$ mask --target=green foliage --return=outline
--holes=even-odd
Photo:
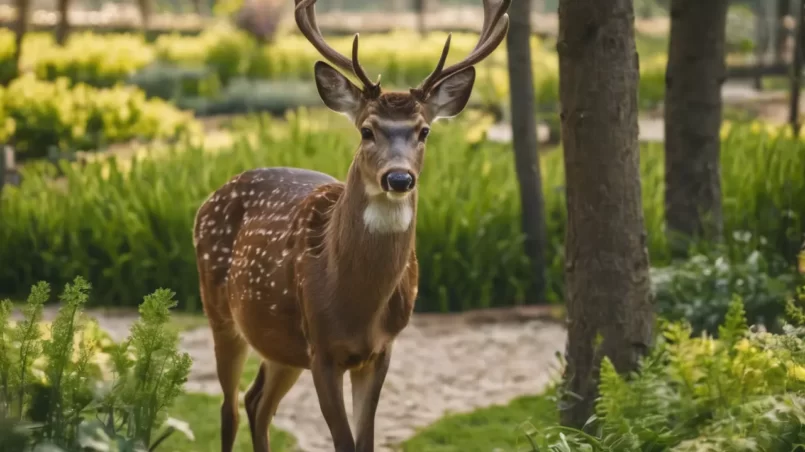
[[[213,152],[181,143],[162,154],[129,162],[107,161],[89,163],[84,167],[62,164],[65,180],[55,187],[48,171],[25,170],[23,186],[4,189],[0,213],[4,221],[0,234],[0,287],[19,293],[21,285],[44,279],[65,283],[77,275],[87,275],[100,299],[130,306],[139,302],[132,294],[149,292],[155,287],[173,287],[182,309],[199,309],[197,278],[191,234],[195,210],[212,191],[243,170],[263,166],[293,166],[319,170],[343,179],[354,153],[357,132],[347,122],[328,111],[299,112],[286,123],[266,118],[241,121],[234,133],[235,145]],[[453,311],[534,301],[528,289],[531,276],[521,247],[519,196],[509,145],[484,142],[482,128],[489,118],[468,110],[461,118],[441,124],[429,139],[428,156],[423,173],[417,227],[418,256],[422,266],[418,310]],[[789,259],[800,244],[801,219],[798,212],[805,212],[805,153],[800,142],[786,138],[771,138],[763,131],[753,132],[750,127],[734,127],[725,137],[722,153],[722,170],[728,262],[739,265],[728,251],[736,247],[759,249],[758,269],[728,270],[725,278],[737,287],[743,271],[756,277],[755,289],[744,293],[750,318],[771,321],[778,311],[758,312],[776,304],[765,293],[774,293],[778,278],[765,278],[758,273],[769,272],[773,254]],[[547,259],[550,302],[562,300],[564,226],[566,221],[562,153],[550,151],[541,155],[548,240]],[[664,230],[664,160],[661,146],[644,146],[640,159],[642,188],[649,250],[654,265],[670,264]],[[685,316],[684,297],[700,286],[721,290],[714,275],[696,281],[696,269],[716,265],[695,262],[679,270],[681,288],[671,287],[666,310]],[[706,312],[696,327],[717,325],[710,314],[726,311],[727,295],[713,311]],[[751,237],[740,243],[732,234],[738,231],[751,231]],[[768,237],[768,244],[761,247],[760,236]]]
[[[132,329],[130,339],[116,345],[93,323],[84,318],[82,310],[89,298],[90,284],[79,276],[71,284],[66,284],[58,313],[49,326],[41,322],[43,306],[50,297],[49,285],[43,282],[34,286],[23,309],[23,321],[13,322],[10,318],[12,304],[7,300],[0,305],[0,433],[0,446],[22,451],[35,446],[67,451],[94,450],[144,451],[153,449],[177,429],[192,437],[192,432],[180,421],[166,418],[166,411],[180,395],[190,369],[190,357],[177,351],[177,334],[166,327],[170,308],[176,305],[170,291],[160,290],[147,297],[140,308],[141,317]],[[163,422],[169,427],[153,442],[153,432]]]
[[[31,68],[37,78],[50,81],[66,78],[70,84],[83,83],[98,87],[111,87],[122,82],[147,82],[157,76],[171,88],[189,81],[189,96],[216,97],[220,88],[237,79],[313,81],[313,63],[321,57],[304,37],[297,33],[280,35],[274,43],[260,46],[248,34],[229,25],[210,26],[198,36],[160,35],[152,45],[139,35],[126,33],[97,35],[90,32],[72,34],[64,47],[57,46],[50,34],[30,33],[24,39],[22,57],[23,67]],[[411,31],[396,31],[392,33],[361,35],[361,61],[370,73],[382,73],[385,88],[406,88],[417,84],[432,71],[444,43],[445,33],[430,33],[424,38]],[[553,42],[542,40],[534,36],[531,43],[537,103],[541,106],[555,108],[558,102],[558,59]],[[493,108],[503,108],[509,101],[505,46],[501,48],[478,66],[477,93],[483,102]],[[641,55],[640,105],[653,106],[661,101],[664,90],[664,60],[655,58],[656,48],[643,46],[648,50]],[[3,29],[0,33],[0,80],[11,80],[16,74],[13,32]],[[453,33],[448,63],[454,62],[470,52],[477,40],[477,35],[470,33]],[[332,47],[348,55],[353,41],[350,37],[329,37]],[[165,99],[173,99],[176,89],[155,89],[150,92]],[[204,77],[188,77],[187,71],[201,72]],[[172,70],[165,67],[179,68],[185,70]]]
[[[745,257],[731,257],[722,252],[698,254],[681,263],[651,270],[657,312],[663,317],[673,321],[686,320],[692,325],[695,334],[705,331],[715,335],[724,319],[734,295],[738,295],[743,299],[751,324],[761,324],[772,330],[780,329],[779,318],[784,314],[786,297],[794,287],[794,276],[783,260],[771,253],[767,257],[758,250],[754,250]]]
[[[588,423],[592,429],[592,434],[559,427],[544,428],[534,437],[535,450],[567,451],[574,450],[591,451],[745,451],[790,452],[801,446],[805,440],[802,423],[805,418],[805,335],[801,326],[788,325],[780,335],[747,328],[741,298],[736,296],[731,303],[718,340],[706,335],[696,336],[689,325],[682,323],[667,323],[654,351],[643,362],[638,373],[625,377],[618,375],[608,358],[602,362],[599,397],[595,415]],[[802,320],[803,311],[791,303],[791,307]]]
[[[0,141],[12,141],[21,159],[47,156],[51,148],[63,151],[94,150],[104,145],[139,138],[151,139],[179,137],[199,129],[191,114],[178,110],[168,103],[158,99],[147,100],[142,92],[135,88],[119,87],[104,89],[97,89],[81,83],[70,87],[67,79],[61,78],[53,82],[40,81],[29,74],[16,79],[7,87],[0,89]]]

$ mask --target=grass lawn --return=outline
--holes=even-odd
[[[178,398],[176,402],[168,411],[169,416],[188,422],[195,436],[195,441],[190,441],[181,433],[174,433],[158,450],[166,452],[220,452],[220,407],[222,400],[222,396],[193,393],[189,393]],[[252,451],[251,438],[248,427],[248,419],[241,399],[240,406],[240,422],[234,450],[239,451]],[[288,452],[294,449],[295,440],[290,434],[272,427],[270,431],[271,448],[272,452]],[[245,391],[253,381],[259,367],[259,360],[252,354],[246,364],[240,384],[241,390]]]
[[[448,416],[425,428],[412,438],[402,444],[401,450],[405,452],[509,452],[532,451],[525,434],[533,430],[556,425],[558,421],[554,390],[550,389],[540,396],[529,396],[516,399],[507,405],[484,408],[470,413]]]
[[[193,393],[188,393],[178,398],[167,415],[189,423],[195,437],[195,441],[188,440],[183,434],[176,432],[158,448],[162,452],[220,452],[220,408],[222,396]],[[171,328],[178,332],[187,331],[208,324],[205,316],[198,314],[172,313]],[[248,427],[248,421],[242,400],[240,406],[240,422],[234,450],[239,451],[252,451],[251,438]],[[290,434],[272,427],[270,431],[271,448],[272,452],[288,452],[294,449],[295,440]],[[247,361],[240,383],[241,390],[246,391],[254,379],[259,368],[259,359],[252,353]]]
[[[186,394],[179,398],[171,409],[167,410],[170,416],[189,423],[195,437],[195,441],[188,440],[183,434],[176,432],[158,448],[162,452],[220,452],[219,414],[222,397],[203,394]],[[292,450],[295,443],[294,438],[287,433],[272,427],[270,431],[271,448],[272,452],[288,452]],[[241,402],[239,429],[234,450],[239,451],[252,451],[251,439],[248,427],[248,420]]]

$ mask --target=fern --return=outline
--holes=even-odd
[[[642,361],[638,372],[625,378],[618,374],[608,359],[602,361],[595,416],[589,421],[595,426],[594,435],[567,428],[546,429],[532,438],[533,450],[566,451],[584,450],[600,452],[621,451],[662,452],[715,451],[721,452],[746,451],[788,452],[805,448],[805,364],[804,313],[793,301],[789,302],[789,316],[798,326],[786,324],[781,335],[748,328],[742,298],[734,296],[718,329],[719,338],[715,339],[706,333],[694,336],[692,327],[685,322],[666,323],[652,353]],[[805,291],[799,291],[801,302]]]

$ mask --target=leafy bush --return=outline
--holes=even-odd
[[[740,296],[731,303],[717,340],[708,335],[693,336],[691,326],[681,323],[667,324],[655,349],[643,362],[639,372],[626,378],[619,376],[608,358],[603,361],[601,370],[600,397],[596,406],[596,414],[588,423],[591,434],[559,427],[546,428],[532,435],[533,450],[568,451],[748,451],[789,452],[801,449],[805,436],[802,426],[805,419],[805,312],[789,301],[789,312],[794,325],[787,324],[780,335],[749,329]],[[799,296],[800,304],[805,300],[805,291]]]
[[[742,255],[730,256],[723,252],[712,252],[694,255],[686,261],[666,267],[652,269],[652,281],[654,288],[656,310],[662,317],[673,321],[684,320],[690,323],[696,335],[705,330],[710,334],[717,334],[718,326],[722,324],[734,295],[739,295],[743,301],[749,321],[755,325],[764,325],[767,329],[778,330],[780,326],[778,322],[784,311],[786,298],[794,285],[793,271],[785,261],[772,253],[765,255],[756,249]],[[734,243],[746,243],[752,235],[735,232]]]
[[[0,141],[11,141],[23,159],[47,156],[50,148],[55,147],[63,151],[94,150],[106,144],[125,141],[137,138],[151,139],[180,137],[187,133],[199,130],[190,113],[180,111],[168,103],[158,99],[146,100],[144,93],[136,88],[117,87],[108,89],[96,89],[80,83],[70,87],[67,79],[61,78],[53,82],[37,80],[34,76],[28,74],[13,81],[8,87],[0,88]]]
[[[167,419],[168,429],[154,440],[156,428],[166,420],[166,410],[181,393],[191,366],[189,354],[177,352],[178,336],[165,326],[169,318],[169,309],[175,305],[172,291],[159,290],[146,297],[140,308],[141,317],[132,328],[130,338],[116,345],[93,323],[83,318],[82,309],[89,299],[90,285],[80,277],[66,287],[61,297],[62,305],[50,326],[41,323],[43,306],[50,299],[50,286],[45,282],[34,286],[27,300],[21,322],[10,321],[11,301],[0,303],[0,429],[7,434],[0,435],[0,450],[21,450],[50,446],[50,450],[101,450],[142,451],[161,442],[177,428],[193,436],[179,420]]]
[[[164,155],[125,164],[113,161],[90,163],[84,168],[64,164],[65,183],[54,187],[49,174],[27,170],[23,186],[5,188],[0,209],[0,287],[11,292],[20,291],[22,285],[44,279],[63,282],[83,273],[92,281],[100,298],[131,306],[138,301],[131,295],[170,285],[179,295],[180,305],[191,310],[199,308],[197,278],[191,235],[194,214],[208,194],[240,171],[261,166],[295,166],[323,171],[343,179],[354,153],[356,132],[345,120],[324,110],[317,116],[301,113],[289,116],[288,124],[268,119],[243,121],[235,132],[236,145],[212,153],[193,146],[177,145]],[[518,191],[509,145],[485,142],[477,126],[487,119],[470,110],[459,119],[441,124],[429,139],[428,156],[423,173],[417,227],[417,248],[422,269],[418,310],[454,311],[535,301],[527,289],[532,279],[521,244]],[[743,127],[734,127],[725,137],[722,155],[722,171],[727,249],[736,246],[733,231],[751,231],[751,239],[739,246],[757,248],[760,236],[768,238],[768,247],[760,247],[766,257],[777,253],[791,263],[801,241],[802,223],[797,213],[805,210],[805,153],[800,142]],[[563,161],[560,151],[540,154],[548,240],[547,259],[550,302],[562,300],[565,210]],[[664,232],[663,147],[648,144],[641,153],[641,180],[649,250],[654,266],[671,263]]]

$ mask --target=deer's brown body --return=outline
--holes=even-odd
[[[417,194],[416,183],[423,166],[425,144],[430,124],[438,118],[456,116],[468,102],[475,76],[473,65],[490,53],[505,36],[509,18],[504,14],[510,0],[485,0],[485,25],[478,45],[468,59],[444,69],[449,37],[436,70],[419,87],[407,93],[381,93],[379,84],[371,84],[357,61],[357,35],[351,61],[328,47],[315,26],[314,0],[297,0],[296,19],[301,31],[324,56],[343,69],[353,72],[363,83],[362,90],[325,62],[317,62],[314,69],[318,91],[326,106],[349,117],[361,133],[361,142],[344,183],[320,172],[291,168],[266,168],[247,171],[235,177],[212,194],[197,212],[194,235],[203,306],[213,332],[218,376],[224,396],[221,412],[221,450],[231,452],[238,423],[238,383],[249,346],[257,352],[264,362],[245,399],[254,450],[270,451],[267,429],[279,403],[305,369],[311,370],[322,413],[327,423],[337,452],[374,451],[374,417],[391,357],[393,341],[409,322],[417,292],[418,268],[415,252]],[[355,433],[350,428],[343,400],[343,373],[350,372]]]
[[[241,338],[252,346],[264,359],[287,366],[310,369],[312,355],[317,351],[326,353],[349,371],[382,351],[391,339],[405,327],[411,314],[416,290],[417,267],[413,244],[413,226],[400,233],[377,235],[363,234],[361,229],[349,224],[362,217],[368,203],[359,181],[349,181],[346,185],[325,174],[296,168],[267,168],[244,172],[215,192],[199,210],[195,232],[205,311],[215,331]],[[325,298],[330,302],[324,307],[309,302]],[[349,244],[360,242],[367,246],[354,247]],[[348,184],[357,188],[344,190]],[[326,337],[324,344],[316,341]]]

